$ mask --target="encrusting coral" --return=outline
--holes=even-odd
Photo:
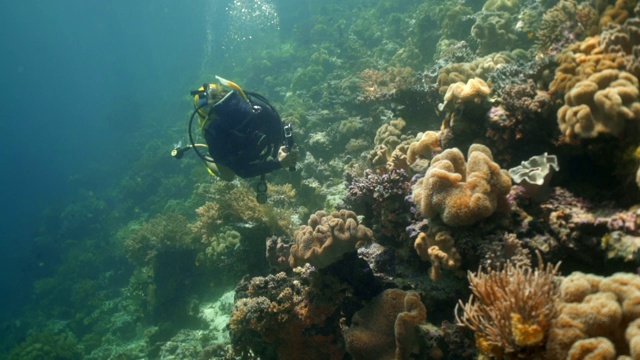
[[[530,354],[540,352],[552,320],[556,314],[555,301],[559,295],[558,282],[554,279],[559,265],[554,266],[550,264],[543,265],[541,259],[536,269],[528,265],[515,265],[509,261],[501,270],[491,270],[484,274],[480,268],[477,273],[468,272],[469,283],[473,294],[466,304],[458,303],[464,312],[462,318],[456,313],[457,323],[474,331],[478,350],[484,355],[496,358],[518,358],[518,354]]]
[[[551,323],[547,344],[547,358],[551,360],[569,359],[640,359],[640,276],[629,273],[617,273],[609,277],[574,272],[563,280],[559,290],[561,294],[558,317]]]
[[[360,224],[354,212],[342,209],[327,215],[323,210],[311,215],[308,221],[308,225],[304,225],[294,232],[295,244],[291,246],[289,261],[292,268],[308,263],[317,268],[323,268],[340,259],[345,253],[355,252],[358,247],[372,240],[373,234],[370,229]]]
[[[388,289],[374,298],[362,309],[354,314],[350,327],[342,329],[347,351],[354,360],[385,360],[392,359],[401,360],[410,359],[415,349],[420,349],[418,335],[418,326],[426,323],[426,309],[417,292],[413,291],[405,291],[398,289]]]
[[[413,190],[413,198],[422,216],[430,218],[440,215],[445,224],[452,226],[470,225],[490,216],[498,208],[506,208],[506,197],[511,187],[511,180],[506,170],[502,170],[493,160],[491,152],[486,146],[478,144],[472,144],[468,152],[468,163],[466,163],[462,153],[458,148],[448,149],[433,158],[432,162],[424,177],[417,182]]]

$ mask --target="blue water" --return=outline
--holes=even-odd
[[[198,82],[202,66],[204,19],[203,7],[210,6],[204,1],[87,1],[75,0],[51,1],[0,1],[0,81],[2,85],[0,107],[0,171],[2,212],[0,227],[0,292],[7,294],[0,297],[0,317],[5,317],[28,300],[30,281],[41,262],[30,251],[31,242],[37,234],[45,208],[59,209],[71,202],[78,188],[99,192],[111,184],[128,161],[135,159],[141,145],[155,131],[178,121],[169,113],[161,113],[182,98],[192,84]]]

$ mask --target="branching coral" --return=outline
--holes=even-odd
[[[373,234],[370,229],[360,224],[354,212],[343,210],[328,215],[323,211],[319,211],[309,217],[308,224],[301,226],[294,234],[296,243],[291,246],[289,260],[291,267],[301,266],[308,263],[318,268],[323,268],[340,259],[345,253],[355,252],[358,247],[372,240]]]
[[[466,304],[458,303],[463,311],[462,319],[456,311],[456,323],[474,330],[478,350],[484,355],[499,358],[517,358],[517,354],[531,354],[540,348],[544,343],[550,324],[556,313],[555,302],[559,295],[558,284],[555,277],[559,265],[554,266],[550,264],[543,266],[541,259],[536,269],[529,266],[517,265],[508,262],[503,269],[483,273],[481,268],[476,274],[469,272],[468,277],[473,294]]]
[[[564,279],[560,287],[561,297],[558,318],[551,323],[547,345],[547,359],[556,360],[570,358],[619,359],[625,356],[635,359],[640,358],[640,349],[638,345],[638,327],[640,323],[640,276],[628,273],[618,273],[606,278],[598,276],[576,272]]]
[[[462,154],[457,148],[447,150],[433,158],[432,163],[425,176],[416,183],[413,190],[413,198],[422,216],[430,218],[440,215],[445,224],[453,226],[469,225],[488,217],[499,207],[506,208],[506,197],[511,187],[511,181],[507,172],[500,169],[499,165],[494,162],[490,150],[485,146],[473,143],[468,152],[468,163],[466,163]]]
[[[426,323],[426,309],[417,292],[413,291],[405,291],[398,289],[388,289],[374,298],[371,302],[362,309],[354,314],[350,327],[342,329],[347,351],[355,360],[380,360],[395,359],[400,360],[411,359],[412,353],[420,351],[420,343],[418,339],[418,326]]]

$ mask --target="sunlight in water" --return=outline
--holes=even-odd
[[[259,30],[268,29],[278,29],[279,25],[279,20],[275,5],[268,0],[234,0],[227,9],[230,22],[230,37],[235,41],[243,41],[252,39]]]

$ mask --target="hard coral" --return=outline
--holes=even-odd
[[[413,291],[405,291],[398,289],[388,289],[374,298],[371,302],[362,309],[354,314],[350,327],[342,329],[347,351],[354,360],[385,360],[392,359],[401,360],[410,359],[414,349],[419,348],[418,333],[418,326],[426,322],[426,309],[417,292]]]
[[[511,181],[507,172],[500,169],[499,165],[494,162],[491,152],[485,145],[473,144],[468,151],[468,163],[466,163],[462,154],[457,148],[448,149],[433,159],[430,167],[427,171],[425,177],[419,180],[414,187],[413,198],[422,216],[430,218],[440,215],[445,224],[453,226],[469,225],[488,217],[499,207],[506,208],[506,197],[511,187]]]
[[[628,121],[640,119],[640,92],[638,88],[638,79],[628,72],[611,69],[607,69],[593,74],[583,81],[576,84],[565,96],[565,104],[558,112],[558,122],[567,142],[576,142],[577,138],[592,138],[604,133],[617,136],[622,134]]]
[[[530,266],[516,265],[508,262],[503,269],[484,273],[480,268],[476,274],[469,272],[468,277],[473,294],[467,304],[459,303],[463,310],[463,317],[456,316],[457,323],[472,329],[475,333],[477,347],[482,354],[496,358],[518,358],[518,354],[523,355],[539,352],[549,328],[550,322],[556,314],[554,303],[559,294],[558,285],[555,280],[558,265],[554,266],[550,264],[544,266],[540,260],[538,267],[533,270]]]
[[[640,356],[638,345],[638,327],[640,316],[640,276],[628,273],[618,273],[606,278],[594,275],[575,272],[563,280],[560,287],[561,299],[558,317],[551,324],[547,346],[547,358],[553,360],[557,359],[576,358],[613,359],[625,356],[636,359]]]
[[[355,251],[361,245],[372,240],[373,234],[370,229],[360,224],[354,212],[342,209],[328,215],[323,211],[319,211],[309,217],[308,224],[301,226],[294,234],[296,243],[291,246],[289,260],[291,267],[301,266],[308,263],[317,268],[323,268],[340,259],[344,254]]]

